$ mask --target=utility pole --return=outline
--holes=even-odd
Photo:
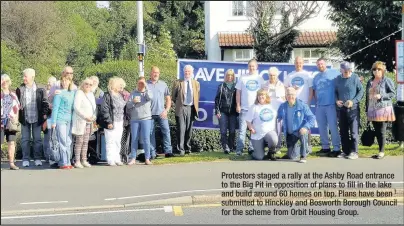
[[[143,2],[141,1],[137,1],[137,17],[138,15],[137,22],[137,35],[139,51],[138,51],[139,71],[139,77],[144,77],[144,56],[145,52],[144,43],[143,22]]]
[[[404,40],[404,3],[403,1],[402,8],[402,14],[401,29],[402,27],[401,34],[401,40]],[[398,84],[397,90],[401,89],[404,93],[404,84]],[[404,142],[402,141],[401,140],[399,147],[402,151],[404,148]],[[397,50],[395,51],[400,51],[398,50]],[[395,72],[398,73],[398,71]],[[397,61],[396,64],[398,63]],[[398,91],[397,94],[399,93]]]

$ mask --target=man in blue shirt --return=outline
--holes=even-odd
[[[283,128],[282,129],[286,137],[287,150],[287,155],[289,159],[294,159],[300,155],[300,163],[306,163],[306,157],[309,152],[308,145],[308,133],[310,129],[314,126],[315,118],[308,105],[299,99],[296,98],[296,90],[292,87],[288,87],[286,90],[286,97],[287,101],[285,103],[281,104],[278,110],[277,119],[282,121]],[[301,145],[300,148],[300,153],[298,153],[297,146],[297,142],[300,140]]]
[[[338,132],[336,111],[334,85],[335,87],[335,79],[339,74],[330,70],[326,69],[326,63],[324,59],[321,58],[317,60],[317,67],[319,71],[316,75],[313,80],[313,89],[316,101],[316,118],[318,125],[320,136],[320,138],[322,149],[319,151],[323,153],[328,153],[330,157],[337,157],[340,153],[340,137]],[[333,148],[333,152],[330,151],[330,145],[329,143],[328,132],[330,128]]]
[[[349,62],[343,62],[340,67],[342,74],[336,78],[335,83],[335,90],[337,110],[338,119],[339,121],[340,135],[342,143],[342,148],[343,152],[337,157],[341,158],[346,157],[349,159],[358,159],[358,141],[359,137],[358,133],[360,120],[359,103],[362,98],[364,94],[364,90],[360,80],[359,76],[353,73],[351,66]]]
[[[153,154],[152,158],[155,158],[156,151],[155,128],[154,123],[158,123],[161,129],[162,136],[163,140],[163,146],[165,157],[173,157],[172,151],[171,140],[168,118],[168,113],[171,107],[171,98],[169,89],[167,85],[163,80],[159,80],[160,72],[158,66],[153,66],[151,70],[150,76],[150,80],[147,81],[147,88],[152,92],[153,96],[151,99],[152,121],[152,125],[151,140],[151,148],[150,153],[154,153]]]

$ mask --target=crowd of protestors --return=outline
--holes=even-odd
[[[30,68],[23,70],[23,83],[14,92],[10,90],[11,80],[7,74],[1,75],[1,143],[6,137],[10,165],[10,169],[17,170],[14,159],[16,134],[21,131],[22,166],[27,168],[30,164],[31,136],[33,140],[34,164],[38,166],[42,165],[42,153],[52,167],[63,169],[91,167],[87,153],[90,136],[98,129],[103,129],[105,137],[106,157],[108,165],[113,166],[124,165],[120,154],[123,140],[131,133],[130,158],[127,165],[135,165],[139,141],[143,144],[146,165],[150,165],[156,157],[155,124],[160,126],[162,134],[162,144],[165,157],[173,157],[168,117],[172,102],[174,101],[177,145],[176,150],[181,156],[191,152],[191,142],[193,123],[198,117],[198,105],[201,91],[199,82],[193,79],[194,69],[190,64],[183,67],[184,79],[176,80],[170,92],[166,83],[160,79],[160,69],[154,65],[151,69],[150,80],[140,76],[135,89],[131,92],[125,90],[126,82],[120,77],[111,77],[108,82],[108,90],[104,93],[99,87],[99,80],[97,76],[86,78],[77,86],[73,81],[73,68],[69,66],[65,67],[58,81],[55,77],[49,77],[46,87],[35,81],[35,70]],[[321,58],[317,60],[318,73],[313,75],[303,69],[303,59],[298,56],[295,60],[296,70],[289,74],[282,83],[279,79],[279,70],[275,67],[268,68],[269,80],[265,81],[258,73],[258,63],[254,58],[248,62],[248,74],[241,76],[236,83],[235,74],[232,69],[226,71],[223,83],[218,86],[215,99],[215,113],[219,121],[220,129],[220,142],[224,153],[234,152],[238,155],[242,155],[248,128],[250,132],[248,152],[257,160],[269,159],[276,160],[275,154],[281,149],[283,137],[288,151],[282,158],[296,160],[304,164],[310,151],[310,132],[317,120],[322,150],[320,152],[327,153],[331,157],[358,159],[360,112],[359,104],[365,94],[367,121],[373,123],[379,147],[379,154],[372,157],[379,159],[384,157],[387,123],[395,120],[392,101],[395,95],[394,81],[385,76],[386,68],[384,63],[377,61],[372,66],[372,76],[364,88],[358,75],[352,72],[351,64],[343,62],[340,67],[340,73],[327,69],[325,60]],[[310,109],[311,100],[315,101],[316,109],[315,116]],[[238,122],[240,136],[236,137],[236,126]],[[332,151],[329,142],[329,130],[331,131]],[[266,146],[269,150],[265,156]]]

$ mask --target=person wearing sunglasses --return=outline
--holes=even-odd
[[[91,167],[87,160],[87,156],[88,144],[91,133],[93,129],[93,123],[96,119],[96,105],[95,100],[94,93],[92,92],[93,80],[87,77],[83,82],[76,94],[74,101],[73,123],[72,128],[72,133],[75,137],[74,154],[74,161],[75,159],[74,167],[77,168]]]
[[[392,100],[395,96],[395,86],[393,81],[389,78],[385,76],[386,70],[385,62],[376,61],[372,66],[372,76],[367,83],[366,88],[366,110],[367,118],[368,122],[372,122],[376,135],[379,147],[379,154],[372,156],[373,158],[378,159],[382,159],[384,156],[384,149],[386,141],[386,134],[387,122],[392,122],[396,120],[395,114],[394,113]]]

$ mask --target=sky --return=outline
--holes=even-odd
[[[109,1],[95,1],[97,2],[97,6],[102,7],[108,7],[109,5]]]

